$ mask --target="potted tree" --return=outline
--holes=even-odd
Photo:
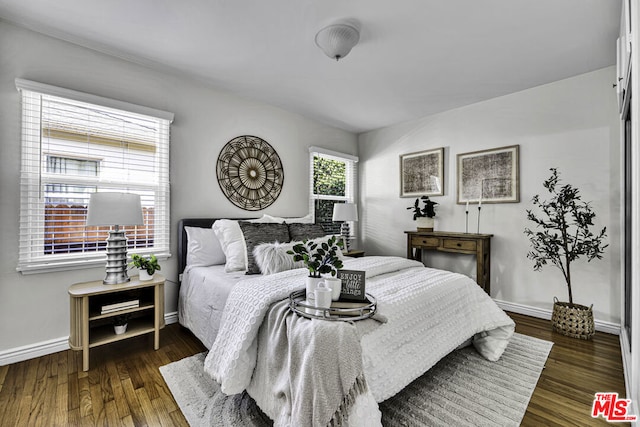
[[[144,257],[137,254],[131,254],[132,261],[128,264],[132,267],[135,267],[139,269],[139,281],[145,281],[152,280],[154,275],[156,271],[160,271],[161,267],[159,264],[156,256],[152,254],[147,258]]]
[[[339,249],[342,248],[343,243],[338,236],[331,236],[326,242],[320,243],[316,240],[305,240],[301,243],[294,245],[292,249],[286,252],[292,256],[295,262],[302,261],[309,272],[307,279],[307,290],[313,290],[322,279],[322,274],[329,274],[332,276],[336,276],[338,270],[343,267],[342,261],[337,254]]]
[[[438,203],[430,200],[428,196],[423,196],[416,199],[414,205],[406,208],[409,210],[413,210],[413,218],[417,223],[417,231],[433,231],[434,227],[435,207]],[[423,200],[424,206],[420,209],[420,200]]]
[[[557,168],[551,168],[551,177],[542,184],[550,194],[550,200],[542,200],[538,194],[531,200],[542,212],[538,215],[531,210],[527,210],[527,218],[536,224],[535,231],[526,227],[524,232],[529,238],[532,250],[527,253],[527,257],[534,261],[534,270],[538,271],[544,266],[550,263],[562,272],[567,286],[569,302],[560,302],[555,296],[552,318],[552,326],[554,330],[564,335],[576,338],[589,339],[595,333],[592,306],[588,307],[573,302],[571,271],[571,263],[583,256],[590,262],[594,259],[601,259],[604,249],[609,245],[603,244],[606,233],[606,227],[594,234],[591,230],[595,216],[589,203],[582,201],[579,190],[568,184],[560,186]]]

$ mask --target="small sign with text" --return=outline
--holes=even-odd
[[[361,301],[366,301],[365,288],[365,271],[347,270],[338,270],[338,276],[342,281],[342,287],[340,296],[340,300]]]

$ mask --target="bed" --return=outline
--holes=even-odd
[[[188,234],[200,227],[205,234],[216,223],[216,219],[183,219],[179,225],[179,269],[183,271],[179,304],[179,321],[196,335],[210,351],[205,362],[205,371],[219,382],[224,393],[233,394],[246,390],[276,425],[380,425],[380,413],[376,404],[391,397],[429,369],[439,360],[460,346],[472,344],[488,360],[498,360],[514,331],[514,323],[475,282],[463,275],[425,267],[419,262],[398,257],[344,258],[344,269],[365,270],[367,291],[379,301],[375,318],[350,323],[306,319],[289,312],[286,299],[291,292],[302,289],[307,272],[305,268],[293,268],[266,275],[245,275],[243,270],[228,271],[225,265],[194,265]],[[245,252],[253,250],[248,237]],[[286,249],[282,244],[274,244],[279,251]],[[268,227],[244,224],[251,228]],[[224,237],[218,234],[224,247]]]

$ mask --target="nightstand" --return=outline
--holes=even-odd
[[[343,252],[343,255],[356,258],[362,257],[365,255],[365,251],[361,250],[352,250],[348,252]]]
[[[137,276],[132,277],[130,282],[112,285],[105,285],[101,280],[74,284],[69,288],[70,302],[70,330],[69,343],[71,350],[83,351],[83,371],[89,371],[89,349],[96,347],[129,338],[150,333],[154,333],[154,350],[159,349],[159,330],[164,327],[164,289],[165,277],[156,273],[153,279],[148,281],[140,281]],[[126,333],[117,335],[114,331],[113,324],[114,317],[126,314],[130,316]],[[136,307],[121,309],[113,311],[103,310],[104,306],[137,301]]]

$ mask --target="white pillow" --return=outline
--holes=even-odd
[[[310,213],[303,217],[292,218],[278,217],[273,216],[265,214],[260,218],[256,220],[252,220],[249,222],[270,223],[284,223],[282,222],[291,223],[299,223],[312,224],[313,222],[312,214]]]
[[[314,222],[311,212],[309,214],[303,217],[293,218],[285,218],[285,222],[290,223],[296,223],[313,224]]]
[[[187,235],[187,253],[186,260],[187,266],[202,266],[219,265],[225,263],[225,254],[217,237],[211,228],[192,227],[186,226],[185,228]]]
[[[242,231],[237,220],[218,219],[213,223],[212,228],[220,243],[226,257],[225,272],[240,271],[247,270],[247,262],[246,245]]]
[[[256,219],[245,220],[248,222],[255,223],[283,223],[284,221],[285,220],[277,217],[273,217],[269,215],[265,214],[260,218]]]

